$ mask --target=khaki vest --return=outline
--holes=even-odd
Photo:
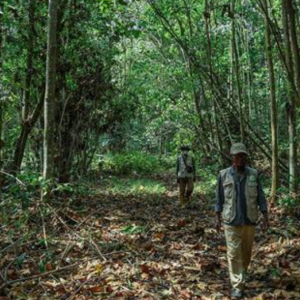
[[[236,215],[236,198],[237,194],[235,188],[235,183],[234,178],[231,173],[232,171],[232,166],[220,172],[222,180],[224,192],[224,202],[222,214],[223,220],[227,223],[233,221]],[[257,170],[247,167],[247,176],[245,186],[245,193],[247,212],[247,217],[251,222],[256,223],[258,219],[259,215],[258,202],[258,174]]]
[[[186,166],[183,160],[183,156],[181,155],[178,157],[179,161],[179,165],[178,178],[193,178],[194,176],[194,172],[190,173],[187,172],[186,167]],[[191,167],[193,166],[193,161],[192,156],[189,155],[186,160],[186,164]]]

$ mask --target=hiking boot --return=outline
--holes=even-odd
[[[242,299],[243,297],[243,291],[238,289],[233,289],[231,293],[231,299]]]

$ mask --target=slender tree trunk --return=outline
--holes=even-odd
[[[20,169],[23,158],[28,137],[33,127],[32,120],[29,119],[30,109],[31,92],[33,69],[33,56],[35,36],[35,12],[36,0],[30,0],[29,5],[28,15],[29,23],[27,41],[27,47],[26,70],[26,74],[24,88],[22,103],[22,113],[21,128],[21,132],[17,140],[15,148],[13,162],[11,168],[10,168],[12,173],[17,173]]]
[[[294,77],[293,64],[293,60],[291,46],[290,30],[289,17],[287,13],[287,0],[282,0],[282,9],[283,25],[285,48],[285,57],[287,69],[290,79],[286,81],[287,88],[288,100],[286,105],[287,111],[288,122],[289,142],[289,186],[290,192],[295,193],[297,192],[297,179],[298,175],[297,168],[297,136],[296,121],[297,117],[296,102],[296,93],[291,86],[295,83]]]
[[[44,108],[44,143],[43,147],[44,151],[43,168],[43,176],[44,180],[48,182],[53,179],[53,173],[54,129],[54,108],[55,96],[56,74],[56,68],[57,36],[56,38],[57,30],[57,16],[58,4],[59,0],[49,0],[48,15],[48,26],[47,49],[46,77],[45,99]],[[48,183],[46,190],[42,191],[42,199],[48,201],[50,200],[50,187]]]
[[[231,5],[232,20],[231,24],[232,36],[232,49],[233,53],[232,54],[234,58],[234,71],[236,79],[237,89],[238,102],[239,110],[240,133],[240,138],[241,142],[244,142],[245,134],[244,124],[243,119],[243,102],[241,85],[240,78],[240,72],[239,59],[237,46],[236,37],[235,13],[235,8],[236,0],[232,0]]]
[[[276,98],[276,91],[275,76],[273,59],[272,48],[271,35],[268,20],[268,7],[267,0],[262,0],[264,5],[265,17],[264,15],[265,21],[265,30],[266,52],[269,74],[270,93],[271,113],[271,128],[272,150],[272,179],[271,198],[270,203],[274,204],[276,196],[276,192],[279,184],[279,174],[278,151],[278,136],[277,132],[278,122],[278,118]]]
[[[209,151],[207,147],[207,143],[206,145],[204,141],[208,139],[208,135],[207,135],[203,119],[204,117],[202,113],[200,104],[201,92],[202,91],[198,92],[195,89],[195,84],[193,81],[193,91],[194,99],[197,115],[199,120],[199,124],[201,129],[201,136],[200,138],[201,142],[201,146],[203,153],[205,157],[208,157],[208,153]]]
[[[286,0],[286,7],[289,19],[289,25],[291,44],[292,55],[293,59],[294,73],[295,84],[296,86],[298,95],[297,95],[299,103],[300,103],[300,57],[297,33],[295,16],[294,1],[292,0]]]
[[[248,108],[248,118],[250,123],[252,124],[253,115],[253,111],[252,111],[254,104],[253,106],[252,93],[252,79],[251,81],[252,75],[252,70],[251,57],[249,43],[249,39],[248,35],[249,35],[248,29],[245,29],[243,34],[245,42],[245,51],[247,54],[247,61],[248,69],[249,70],[245,71],[245,78],[247,89],[246,94],[247,92]]]
[[[203,87],[196,87],[195,76],[197,72],[194,63],[186,52],[184,48],[180,47],[182,54],[184,60],[187,67],[187,71],[191,82],[193,91],[193,95],[196,111],[199,121],[199,123],[201,130],[200,138],[202,151],[205,157],[208,157],[208,153],[209,151],[208,146],[205,142],[208,138],[208,134],[207,134],[204,122],[204,116],[202,112],[201,105],[201,97],[204,101],[205,95],[203,91]],[[189,4],[185,1],[186,12],[189,22],[189,35],[190,39],[191,39],[193,35],[192,22],[188,5]],[[200,80],[201,82],[201,78],[199,78]]]
[[[205,23],[206,37],[208,46],[207,47],[207,55],[209,67],[210,76],[212,76],[212,70],[213,72],[212,63],[212,45],[211,47],[210,21],[211,13],[210,8],[210,4],[208,0],[205,0]],[[212,107],[213,111],[213,119],[215,130],[216,142],[219,153],[222,153],[222,147],[223,149],[222,140],[220,134],[219,121],[218,123],[217,115],[216,110],[217,112],[217,107],[216,99],[213,99]],[[214,90],[212,88],[210,93],[214,94]],[[222,163],[222,161],[219,162]]]
[[[197,88],[196,87],[195,85],[194,74],[193,72],[195,68],[194,69],[193,63],[186,54],[184,50],[185,49],[181,49],[182,55],[185,61],[187,67],[187,71],[191,82],[192,83],[193,95],[196,111],[199,120],[199,124],[202,132],[201,133],[201,138],[200,136],[202,150],[205,157],[207,157],[209,151],[205,142],[208,138],[208,136],[206,132],[205,125],[203,119],[204,117],[202,113],[200,102],[202,89],[203,88],[202,86]],[[204,96],[203,92],[202,95]]]
[[[19,171],[22,163],[28,138],[30,134],[40,115],[41,114],[44,102],[44,95],[45,93],[43,92],[41,97],[34,111],[31,116],[30,116],[25,120],[23,122],[21,128],[21,132],[16,143],[14,155],[12,168],[11,168],[13,173],[15,173]]]
[[[25,86],[23,94],[22,116],[24,122],[27,118],[28,118],[30,109],[30,104],[31,86],[33,70],[33,57],[34,43],[35,21],[35,0],[30,0],[29,5],[28,15],[29,21],[28,33],[27,42],[27,50],[26,67],[26,71]]]
[[[3,3],[1,0],[0,5],[0,53],[0,202],[2,198],[2,181],[3,183],[1,169],[2,171],[2,149],[4,145],[4,143],[2,140],[2,135],[3,113],[2,96],[3,92],[2,79],[3,73],[2,75],[3,55],[3,13],[2,15],[3,9]]]

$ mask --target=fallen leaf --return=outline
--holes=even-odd
[[[186,299],[190,299],[191,297],[191,295],[187,290],[183,290],[181,293],[182,296]]]
[[[48,271],[52,270],[52,266],[50,262],[48,262],[45,267],[46,267],[47,272]]]
[[[227,247],[225,246],[219,245],[217,248],[218,250],[222,252],[226,252],[227,251]]]
[[[141,277],[143,280],[148,280],[150,277],[151,276],[147,273],[143,273],[142,272]]]
[[[150,271],[149,267],[145,264],[141,265],[140,264],[140,268],[143,274],[144,273],[149,274],[150,272]]]
[[[148,251],[152,250],[153,246],[153,245],[151,241],[147,241],[141,244],[141,248],[147,251]]]
[[[102,266],[104,265],[98,264],[97,264],[95,268],[97,273],[100,274],[102,273],[104,267]]]
[[[92,287],[88,289],[90,292],[95,293],[103,292],[103,287],[101,286],[96,286]]]
[[[111,286],[107,286],[106,289],[107,294],[108,293],[112,293],[114,290]]]
[[[10,279],[14,280],[18,278],[18,276],[17,272],[13,269],[9,269],[7,272],[7,277]]]
[[[165,234],[163,233],[156,233],[153,235],[154,239],[157,239],[162,240],[165,236]]]
[[[185,219],[182,219],[178,220],[177,224],[177,228],[182,228],[186,226],[187,222]]]
[[[205,290],[207,287],[208,286],[207,283],[201,282],[197,284],[197,287],[201,290]]]

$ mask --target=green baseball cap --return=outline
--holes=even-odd
[[[246,155],[250,155],[249,154],[246,147],[243,143],[236,143],[231,146],[230,153],[231,155],[235,155],[239,153],[245,153]]]

